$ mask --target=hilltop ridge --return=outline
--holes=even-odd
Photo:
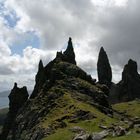
[[[134,90],[138,90],[139,86],[139,75],[137,71],[137,65],[133,60],[129,60],[128,65],[125,66],[122,76],[122,81],[115,86],[118,86],[114,88],[114,83],[112,83],[112,72],[108,57],[103,47],[101,49],[99,55],[98,64],[98,69],[99,83],[83,70],[77,66],[75,58],[75,54],[71,37],[68,41],[68,46],[64,52],[57,52],[56,57],[45,66],[43,64],[42,60],[39,61],[38,67],[38,71],[35,78],[35,84],[34,89],[32,93],[28,99],[27,87],[19,88],[16,82],[9,96],[9,112],[6,119],[2,132],[0,139],[5,140],[40,140],[44,138],[46,140],[57,140],[64,138],[66,140],[90,140],[95,140],[94,137],[97,137],[101,139],[110,135],[120,136],[125,135],[132,129],[129,123],[133,123],[133,120],[127,117],[116,110],[111,106],[110,102],[113,101],[112,96],[112,89],[113,87],[116,94],[116,98],[117,102],[122,100],[118,98],[123,92],[123,88],[125,92],[126,86],[128,83],[130,87],[134,87],[136,81],[137,85],[137,89],[131,90],[127,89],[132,95]],[[89,134],[91,130],[91,132],[97,131],[101,131],[103,129],[107,129],[101,133],[93,134]],[[58,136],[60,138],[56,138],[60,131],[63,134]],[[121,122],[121,119],[124,117],[125,122]],[[132,80],[134,84],[131,85]],[[81,135],[75,135],[76,134],[83,134]],[[134,97],[132,100],[136,98]],[[62,135],[66,134],[66,136]]]

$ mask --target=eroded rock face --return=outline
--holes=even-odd
[[[98,78],[100,84],[104,84],[108,86],[109,88],[111,86],[112,74],[112,72],[108,57],[103,47],[101,47],[98,58],[97,66]]]
[[[1,136],[0,137],[1,140],[6,140],[9,132],[11,128],[15,126],[13,126],[14,124],[14,123],[17,113],[27,100],[29,95],[26,87],[19,88],[17,87],[17,83],[15,83],[13,89],[12,89],[10,94],[9,97],[9,111],[7,115],[7,117],[5,121]],[[11,132],[14,133],[14,131]]]
[[[140,98],[140,76],[137,71],[137,63],[133,60],[131,59],[127,62],[129,63],[125,65],[124,68],[123,72],[122,73],[122,80],[118,83],[119,93],[119,100],[122,101],[127,101],[134,100],[136,98]]]

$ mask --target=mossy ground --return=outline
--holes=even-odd
[[[58,122],[57,124],[57,120],[61,120],[63,118],[67,118],[62,121],[66,123],[66,127],[64,128],[59,128],[55,130],[55,133],[43,139],[44,140],[62,140],[60,139],[66,140],[70,140],[76,135],[70,129],[76,126],[77,126],[83,129],[88,132],[94,132],[101,131],[101,128],[99,128],[99,124],[108,126],[117,121],[115,118],[111,118],[103,113],[102,113],[97,109],[93,106],[85,102],[85,101],[83,102],[81,98],[86,98],[85,95],[79,96],[79,100],[73,98],[72,93],[65,92],[65,94],[60,98],[56,101],[57,105],[46,117],[42,123],[41,125],[45,128],[46,128],[50,125],[54,125],[55,128],[57,128]],[[76,111],[79,111],[77,110],[89,111],[94,117],[93,119],[85,120],[79,120],[77,119],[73,121],[75,122],[69,122],[71,121],[70,117],[73,116]]]
[[[136,99],[136,100],[130,102],[126,102],[113,105],[113,108],[118,111],[124,113],[124,114],[129,116],[132,117],[140,117],[140,99]]]
[[[115,137],[106,138],[106,140],[140,140],[140,134],[132,133],[134,134],[129,134],[125,136]]]
[[[100,124],[105,126],[109,126],[113,123],[114,124],[118,124],[124,127],[125,125],[124,123],[120,124],[120,118],[117,118],[117,116],[115,116],[112,118],[108,116],[103,113],[101,113],[98,109],[91,105],[85,102],[80,101],[82,100],[77,100],[74,98],[73,98],[71,93],[67,93],[67,91],[60,99],[56,101],[57,105],[57,107],[52,110],[49,114],[44,120],[41,125],[45,128],[47,128],[49,125],[54,123],[55,121],[60,119],[65,116],[72,116],[77,110],[81,110],[90,111],[93,115],[94,113],[95,118],[88,120],[78,120],[74,123],[72,123],[68,120],[70,119],[66,119],[62,120],[66,123],[66,127],[64,128],[60,128],[56,129],[54,133],[45,138],[42,139],[45,140],[62,140],[60,139],[67,140],[72,140],[75,135],[75,133],[71,131],[71,128],[77,126],[81,128],[90,133],[95,132],[102,131],[102,130],[99,126]],[[116,110],[122,111],[127,110],[127,114],[132,115],[133,113],[137,116],[139,116],[140,111],[138,106],[140,106],[139,101],[132,101],[134,102],[122,103],[114,105],[113,104],[113,108],[118,109]],[[105,139],[107,140],[139,140],[140,138],[139,134],[136,133],[136,131],[131,131],[131,133],[125,136],[118,137],[114,137],[110,136]]]

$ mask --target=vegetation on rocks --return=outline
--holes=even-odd
[[[70,140],[93,140],[97,139],[100,140],[104,138],[107,140],[113,140],[117,139],[128,140],[129,137],[136,140],[140,137],[138,135],[140,132],[139,128],[140,122],[139,105],[139,100],[127,103],[122,103],[111,106],[110,102],[108,100],[111,93],[111,86],[114,85],[111,81],[112,77],[111,69],[108,58],[105,51],[101,48],[103,59],[99,54],[100,58],[98,68],[100,72],[98,74],[100,78],[98,83],[89,75],[83,70],[76,65],[75,56],[71,38],[69,38],[67,50],[63,52],[57,52],[56,58],[44,66],[41,60],[40,60],[36,77],[34,89],[30,97],[28,99],[28,93],[26,87],[18,88],[16,83],[9,96],[10,101],[9,112],[6,119],[1,136],[1,140]],[[105,68],[101,67],[105,64]],[[122,86],[123,88],[126,86]]]

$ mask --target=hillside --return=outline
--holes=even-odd
[[[105,138],[109,140],[111,139],[124,140],[128,140],[128,137],[135,140],[139,140],[139,128],[140,120],[139,115],[136,117],[129,116],[129,109],[127,112],[128,114],[125,114],[124,112],[130,103],[118,104],[111,106],[108,100],[109,92],[109,88],[111,85],[111,76],[107,81],[105,80],[106,76],[101,78],[99,82],[98,82],[76,65],[75,56],[71,38],[69,38],[67,49],[63,52],[57,52],[56,56],[57,57],[45,66],[44,67],[41,59],[38,66],[38,71],[36,75],[34,89],[32,93],[28,99],[29,94],[26,87],[19,88],[16,82],[9,96],[9,111],[1,134],[0,139],[5,140],[72,140],[101,140]],[[139,101],[133,103],[131,107],[139,109],[137,106],[139,106]],[[110,68],[106,70],[109,71],[112,76]],[[135,113],[140,114],[138,109]],[[101,67],[100,73],[104,73],[103,72]],[[109,66],[109,62],[107,62],[107,67]],[[106,85],[100,82],[108,83]]]

